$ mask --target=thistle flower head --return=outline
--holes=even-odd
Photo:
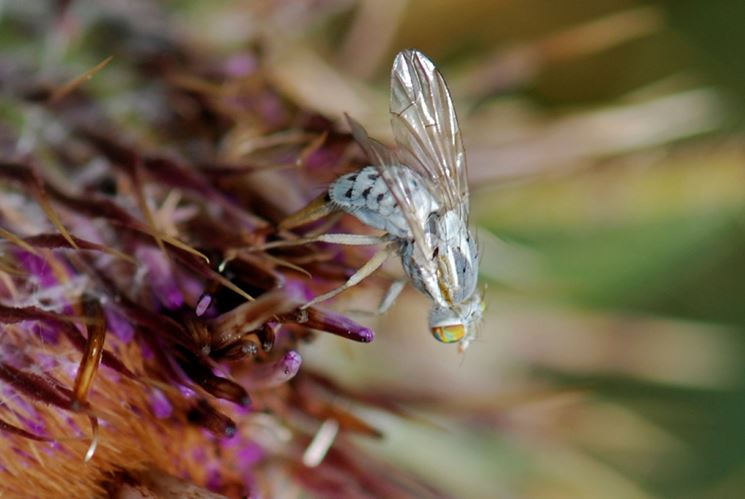
[[[355,397],[302,366],[302,344],[325,332],[363,343],[373,340],[373,332],[347,317],[316,308],[300,311],[299,306],[352,273],[358,258],[347,250],[313,245],[271,253],[256,249],[276,232],[276,222],[313,196],[307,178],[321,183],[351,164],[352,137],[337,131],[333,122],[288,102],[258,70],[262,56],[255,50],[209,64],[170,39],[167,50],[153,51],[155,40],[123,45],[137,63],[126,68],[143,81],[144,90],[103,102],[81,86],[83,80],[43,79],[16,68],[0,75],[2,87],[11,89],[17,111],[27,117],[15,128],[4,129],[0,174],[0,426],[0,493],[18,496],[29,490],[41,496],[92,496],[137,485],[184,494],[191,486],[233,496],[278,495],[281,487],[299,487],[324,496],[431,494],[435,492],[365,456],[347,438],[351,433],[377,437],[378,432],[338,403]],[[30,115],[39,117],[36,129],[28,130]],[[126,126],[135,113],[138,126]]]

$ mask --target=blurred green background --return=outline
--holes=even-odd
[[[344,383],[358,390],[396,392],[419,419],[407,422],[377,412],[365,415],[387,433],[384,441],[363,444],[403,467],[413,469],[458,497],[618,497],[733,498],[745,494],[745,155],[741,126],[745,112],[745,3],[734,0],[641,2],[628,0],[305,0],[228,2],[191,0],[184,2],[71,2],[64,16],[84,34],[60,48],[51,34],[31,28],[41,15],[53,20],[56,2],[3,2],[0,8],[0,56],[5,60],[29,59],[47,70],[78,74],[119,49],[117,29],[134,29],[154,38],[167,31],[204,51],[225,56],[260,44],[270,76],[288,97],[335,118],[348,111],[383,140],[391,140],[387,122],[387,77],[394,53],[415,46],[435,60],[452,88],[469,156],[474,222],[482,228],[482,280],[488,284],[489,313],[479,340],[463,358],[428,338],[424,328],[412,328],[412,313],[424,325],[427,303],[412,292],[375,326],[379,337],[373,345],[350,347],[327,337],[310,347],[309,362],[344,373]],[[126,77],[126,54],[92,82],[101,100],[135,90],[144,83]],[[123,124],[137,124],[135,112],[121,103],[110,110]],[[7,101],[0,114],[5,120],[22,119]],[[343,352],[333,364],[326,360],[334,348]],[[369,299],[363,290],[352,298]]]

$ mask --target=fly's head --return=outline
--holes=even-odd
[[[477,289],[466,302],[445,307],[434,303],[429,315],[429,324],[433,337],[443,343],[458,343],[459,352],[465,351],[476,336],[478,326],[482,320],[484,309],[484,303],[480,293]]]

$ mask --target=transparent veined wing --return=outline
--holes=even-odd
[[[416,170],[431,181],[433,192],[445,208],[457,210],[462,219],[467,221],[469,212],[469,194],[466,171],[466,158],[456,114],[447,85],[443,77],[430,60],[419,51],[410,49],[400,52],[395,58],[391,74],[391,91],[390,104],[391,122],[399,156],[407,166]]]

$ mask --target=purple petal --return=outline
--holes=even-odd
[[[204,294],[199,300],[196,307],[195,312],[198,317],[201,317],[205,312],[212,302],[212,298],[209,294]]]
[[[169,399],[164,395],[162,391],[156,388],[153,388],[148,395],[148,399],[154,416],[159,419],[165,419],[171,416],[173,412],[173,407]]]
[[[261,389],[274,387],[290,380],[296,375],[303,360],[297,351],[289,351],[279,360],[270,364],[262,364],[254,366],[248,374],[241,379],[242,383],[249,389]]]
[[[204,282],[193,274],[183,271],[179,271],[176,275],[179,289],[180,289],[185,297],[185,301],[192,304],[198,301],[204,294]]]
[[[311,328],[323,331],[356,341],[366,343],[372,342],[374,338],[374,332],[369,328],[363,326],[342,315],[328,311],[322,311],[314,307],[307,309],[307,317],[303,317],[297,322],[303,325]]]
[[[243,78],[255,72],[258,67],[258,60],[254,54],[246,53],[236,55],[230,58],[225,62],[224,69],[227,77],[234,78]]]
[[[59,283],[52,269],[47,260],[26,251],[17,251],[16,257],[25,270],[37,278],[39,284],[43,287],[49,287]]]
[[[148,271],[146,280],[162,305],[168,309],[178,309],[184,304],[184,298],[171,269],[171,264],[159,248],[141,246],[136,250],[137,260],[146,267]]]
[[[109,329],[115,336],[125,343],[128,343],[132,341],[134,334],[134,327],[116,308],[110,305],[104,306],[104,311]]]
[[[288,295],[299,302],[307,302],[313,299],[314,293],[306,283],[298,280],[288,280],[288,281],[283,288]]]
[[[199,400],[193,408],[188,412],[188,420],[201,426],[217,436],[225,438],[230,438],[234,437],[237,431],[235,423],[228,417],[217,410],[205,400]]]
[[[263,459],[265,457],[266,453],[265,449],[261,446],[253,442],[246,442],[241,448],[237,454],[239,458],[241,465],[246,466],[247,468]]]
[[[208,476],[206,482],[206,488],[210,490],[219,490],[220,486],[222,485],[223,481],[222,477],[218,468],[214,468],[208,471]]]
[[[60,332],[59,328],[47,323],[39,322],[26,322],[21,324],[22,329],[27,330],[47,343],[56,345],[59,342]]]

